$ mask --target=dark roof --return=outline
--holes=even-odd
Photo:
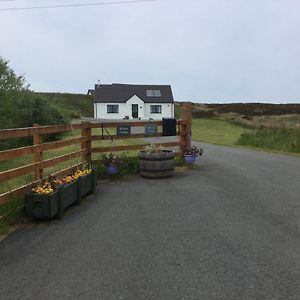
[[[128,100],[135,95],[137,96],[146,103],[173,103],[174,101],[172,91],[170,85],[144,85],[122,84],[101,84],[95,86],[95,102],[104,103],[124,103]],[[147,90],[160,90],[161,94],[161,97],[151,97],[147,96]]]
[[[89,89],[87,93],[87,95],[90,95],[94,96],[95,92],[95,90],[93,89]]]

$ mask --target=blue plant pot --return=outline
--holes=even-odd
[[[184,156],[185,162],[185,163],[190,164],[196,163],[195,162],[197,158],[198,157],[190,155],[186,155]]]
[[[112,175],[113,174],[117,174],[118,172],[118,167],[114,165],[109,165],[106,167],[107,173],[108,174]]]

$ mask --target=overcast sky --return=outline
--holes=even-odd
[[[249,102],[300,103],[300,0],[158,0],[154,2],[106,5],[88,7],[17,11],[0,11],[0,56],[10,61],[10,66],[19,74],[24,74],[32,89],[38,91],[84,93],[99,80],[104,83],[171,84],[175,100],[199,102]],[[101,2],[101,0],[24,0],[6,1],[0,0],[0,8]]]

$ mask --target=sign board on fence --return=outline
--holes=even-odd
[[[129,125],[124,124],[121,124],[117,125],[117,136],[127,136],[131,135],[131,126]]]
[[[157,124],[150,123],[146,123],[148,124],[145,124],[145,135],[156,135],[157,133]]]

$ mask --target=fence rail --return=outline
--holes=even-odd
[[[34,154],[35,151],[39,151],[39,152],[56,149],[76,144],[80,142],[86,141],[86,137],[77,137],[79,138],[75,138],[58,141],[41,144],[18,148],[8,150],[0,151],[0,161],[3,160],[13,159],[14,158],[26,155]]]
[[[91,149],[92,154],[93,153],[104,152],[117,152],[124,151],[137,150],[141,149],[146,145],[144,144],[138,144],[136,145],[127,145],[123,146],[105,147],[96,147]],[[165,147],[173,147],[178,146],[181,144],[178,142],[167,142],[163,143],[155,143],[153,144],[160,145],[161,145]]]
[[[76,162],[70,167],[55,172],[51,175],[58,176],[62,176],[70,172],[72,168],[81,166],[87,163],[97,162],[99,160],[92,160],[92,154],[95,153],[121,151],[129,151],[141,149],[146,144],[103,146],[92,146],[93,142],[101,141],[116,140],[138,139],[150,137],[144,133],[134,133],[127,136],[119,136],[116,134],[109,134],[107,129],[115,128],[123,122],[105,122],[100,123],[82,122],[82,124],[49,126],[41,126],[35,125],[34,127],[0,130],[0,139],[12,139],[28,137],[32,137],[32,145],[23,147],[0,151],[0,167],[2,162],[30,155],[32,156],[32,163],[31,163],[0,172],[0,183],[14,179],[24,175],[33,174],[33,180],[22,185],[15,187],[9,191],[0,194],[0,205],[17,196],[22,195],[43,179],[43,171],[47,168],[56,166],[62,163],[76,159],[80,159],[80,162]],[[186,120],[176,120],[178,141],[174,142],[162,142],[158,144],[167,147],[173,147],[178,146],[180,151],[176,154],[183,155],[185,149],[188,144],[188,127],[190,123]],[[67,153],[46,159],[43,158],[44,152],[66,147],[76,145],[81,149],[76,151],[71,151],[72,149]],[[74,137],[52,142],[43,142],[43,136],[51,133],[72,132]],[[148,121],[139,121],[127,122],[123,121],[132,127],[142,127],[150,122]],[[150,121],[158,126],[162,126],[162,121]],[[158,133],[150,136],[152,137],[161,137],[163,132],[157,132]],[[102,134],[92,134],[94,129],[99,129]],[[80,136],[75,137],[74,130],[80,131]]]
[[[82,128],[82,124],[76,124],[72,125],[64,125],[42,126],[30,127],[24,128],[10,129],[6,129],[0,130],[0,139],[20,138],[21,137],[30,137],[34,135],[40,135],[65,132],[70,131],[74,129],[80,129]]]

